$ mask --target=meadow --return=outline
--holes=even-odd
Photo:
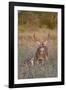
[[[41,28],[38,28],[38,30],[32,31],[28,31],[28,30],[21,32],[21,27],[19,27],[18,38],[18,79],[22,79],[37,78],[46,78],[53,77],[57,77],[57,30],[55,29],[53,30],[45,27]],[[50,35],[49,40],[49,45],[48,49],[49,47],[48,55],[49,53],[48,58],[48,60],[43,63],[45,64],[41,65],[42,64],[31,66],[29,67],[27,63],[27,66],[25,65],[24,64],[25,61],[28,60],[29,60],[33,57],[34,57],[38,47],[36,41],[35,42],[33,34],[35,33],[36,38],[35,39],[39,41],[43,40],[47,40],[46,39],[49,31]]]
[[[45,12],[29,11],[20,11],[19,9],[18,14],[18,79],[23,79],[38,78],[42,78],[57,77],[57,65],[58,67],[57,58],[57,13],[55,12]],[[38,46],[36,42],[37,41],[43,41],[41,40],[45,41],[47,38],[49,32],[50,36],[49,36],[48,40],[49,38],[48,54],[48,60],[44,62],[43,66],[42,64],[38,64],[31,66],[30,66],[28,62],[31,58],[35,57],[35,54],[37,50]]]

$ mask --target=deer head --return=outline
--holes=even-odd
[[[43,46],[48,46],[50,37],[50,34],[48,32],[47,38],[45,40],[41,39],[43,40],[39,40],[36,36],[35,31],[33,34],[33,39],[35,43],[39,46],[45,45]]]

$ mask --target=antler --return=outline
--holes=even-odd
[[[50,33],[48,33],[47,38],[44,42],[44,45],[48,46],[50,38]]]
[[[34,32],[33,35],[33,40],[36,41],[34,42],[39,41],[37,37],[36,36],[36,32]]]

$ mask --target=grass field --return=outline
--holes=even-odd
[[[57,77],[57,31],[55,30],[50,30],[47,28],[39,28],[38,31],[35,31],[36,37],[36,39],[42,41],[40,40],[45,40],[47,37],[48,32],[50,33],[49,44],[49,49],[48,53],[49,53],[48,59],[42,66],[41,64],[30,67],[27,65],[28,66],[24,65],[24,63],[25,61],[35,56],[35,53],[37,49],[37,45],[33,38],[33,35],[34,31],[30,31],[26,30],[25,32],[21,32],[21,30],[19,30],[18,35],[18,79],[22,79],[33,78],[44,78],[53,77]]]

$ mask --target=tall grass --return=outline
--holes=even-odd
[[[18,37],[18,79],[34,78],[42,78],[53,77],[57,77],[57,31],[55,30],[50,30],[47,28],[39,28],[39,29],[38,31],[32,31],[24,30],[26,31],[19,30]],[[40,41],[42,40],[46,40],[48,33],[48,32],[50,33],[50,37],[49,40],[50,38],[49,43],[49,50],[48,54],[49,52],[49,56],[48,59],[49,57],[48,61],[45,61],[44,65],[36,65],[32,67],[29,68],[28,64],[27,66],[25,65],[24,64],[25,61],[35,56],[36,51],[38,46],[37,45],[33,37],[33,33],[35,32],[36,38],[36,39]]]

